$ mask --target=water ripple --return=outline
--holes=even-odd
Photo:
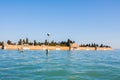
[[[26,51],[23,53],[19,53],[18,51],[0,50],[0,80],[59,80],[57,79],[64,80],[119,80],[120,78],[120,56],[120,50],[115,51],[70,51],[72,52],[66,51],[50,51],[49,55],[47,56],[46,57],[45,51]]]

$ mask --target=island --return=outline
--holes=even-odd
[[[19,39],[18,43],[14,43],[10,40],[9,40],[5,43],[4,41],[0,42],[0,49],[9,50],[22,50],[20,49],[27,50],[47,50],[45,49],[52,50],[82,50],[80,51],[84,50],[88,50],[86,51],[93,50],[112,50],[112,47],[110,46],[101,44],[99,45],[95,43],[87,44],[80,44],[80,45],[69,39],[65,41],[54,42],[56,41],[52,40],[50,43],[48,40],[43,41],[45,42],[40,42],[35,40],[32,42],[30,42],[28,38],[24,39]]]

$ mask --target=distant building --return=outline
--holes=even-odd
[[[70,50],[79,50],[79,45],[76,43],[71,43],[70,46]]]

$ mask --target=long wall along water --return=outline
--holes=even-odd
[[[91,50],[112,50],[112,48],[107,47],[109,48],[103,47],[74,47],[60,46],[49,46],[49,49],[52,50],[82,50],[80,51],[84,50],[88,50],[86,51]],[[4,46],[0,46],[1,49],[12,50],[17,50],[22,48],[26,50],[46,50],[48,46],[30,46],[29,44],[29,46],[15,45],[6,45]]]

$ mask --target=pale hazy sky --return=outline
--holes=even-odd
[[[18,38],[24,38],[28,37],[31,41],[35,39],[39,41],[43,41],[47,38],[46,33],[51,33],[51,35],[50,40],[61,41],[61,40],[65,40],[69,38],[75,41],[80,44],[83,43],[96,43],[101,44],[101,43],[112,46],[114,48],[120,48],[120,0],[0,0],[0,41],[7,40],[9,39],[16,42],[20,39]]]

